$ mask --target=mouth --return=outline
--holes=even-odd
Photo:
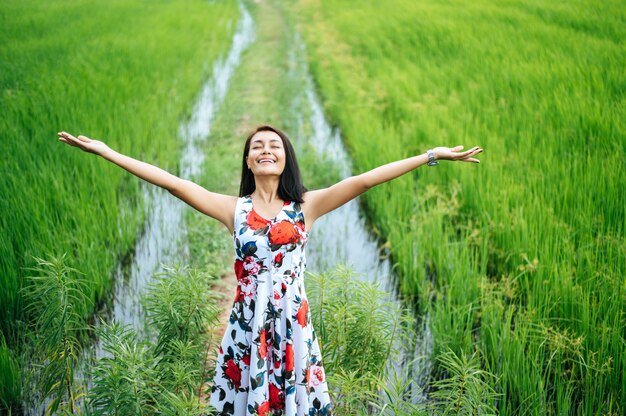
[[[263,159],[261,159],[257,162],[260,164],[275,164],[276,162],[274,160],[265,158]]]

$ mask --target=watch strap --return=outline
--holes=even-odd
[[[427,150],[428,160],[427,165],[429,166],[433,166],[438,165],[438,162],[435,157],[433,151],[433,149],[429,149]]]

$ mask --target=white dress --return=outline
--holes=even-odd
[[[318,342],[312,326],[304,284],[304,271],[306,266],[305,247],[308,236],[299,202],[285,201],[280,213],[270,220],[263,218],[253,208],[251,199],[249,195],[237,199],[233,237],[236,257],[234,265],[238,283],[228,326],[222,340],[217,360],[216,372],[211,392],[210,403],[220,416],[277,415],[292,416],[317,415],[332,416],[332,408]]]

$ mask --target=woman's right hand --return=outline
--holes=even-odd
[[[77,138],[65,132],[58,132],[59,140],[68,144],[68,145],[77,147],[86,152],[93,153],[98,155],[102,155],[104,151],[111,149],[104,143],[100,141],[91,139],[85,136],[81,135]]]

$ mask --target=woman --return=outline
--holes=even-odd
[[[461,153],[462,145],[451,148],[437,147],[423,154],[386,164],[361,174],[347,178],[327,188],[309,191],[302,185],[295,153],[287,136],[281,130],[263,124],[250,133],[244,145],[241,182],[238,197],[211,192],[192,182],[178,177],[159,168],[116,152],[100,141],[59,132],[59,140],[88,152],[97,154],[147,181],[165,189],[197,210],[223,223],[233,237],[236,257],[234,267],[238,283],[229,322],[220,347],[210,402],[218,411],[218,415],[331,415],[332,411],[321,354],[311,322],[303,279],[306,262],[304,246],[315,221],[373,187],[402,175],[428,162],[436,164],[435,160],[456,160],[479,163],[473,156],[483,151],[479,146]]]

